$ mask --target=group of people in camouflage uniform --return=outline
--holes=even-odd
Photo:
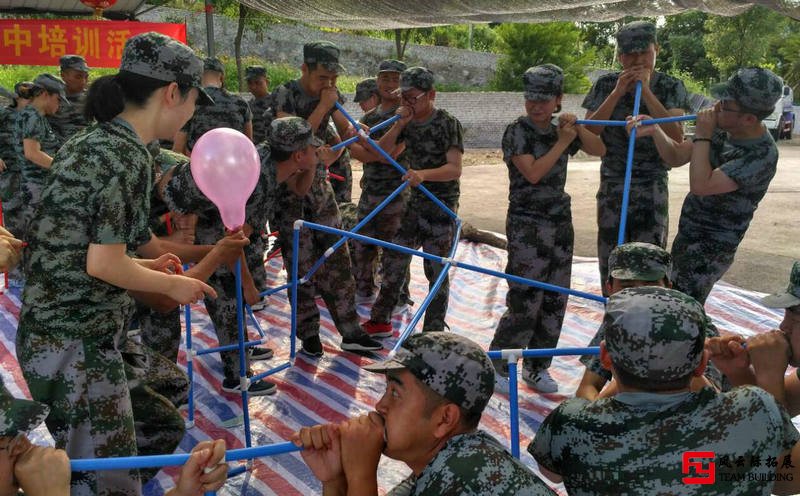
[[[360,132],[337,110],[340,49],[325,41],[305,44],[301,77],[268,93],[268,72],[258,65],[245,72],[252,102],[224,90],[224,68],[218,59],[199,60],[186,46],[151,32],[128,40],[118,75],[100,78],[86,94],[89,67],[79,56],[61,57],[61,79],[48,73],[15,87],[13,107],[2,109],[0,135],[15,152],[3,155],[3,205],[14,237],[25,239],[25,286],[17,340],[18,357],[33,398],[51,407],[46,422],[58,445],[72,457],[119,456],[172,451],[184,434],[178,409],[186,400],[186,377],[175,364],[181,327],[176,305],[203,297],[221,344],[236,342],[236,288],[231,263],[241,258],[245,299],[255,307],[267,282],[263,264],[265,226],[276,229],[286,268],[296,256],[301,276],[323,255],[327,263],[299,288],[297,314],[302,353],[322,356],[316,295],[322,296],[342,337],[342,350],[380,351],[379,338],[393,335],[393,309],[409,301],[410,255],[353,241],[331,253],[336,236],[303,228],[299,252],[294,254],[290,235],[298,218],[341,229],[345,210],[360,221],[399,188],[400,192],[361,233],[447,258],[455,234],[464,133],[458,120],[435,104],[434,73],[396,60],[381,61],[376,76],[358,84],[355,98],[365,112],[360,122],[366,129],[398,113],[397,122],[373,135],[381,150],[364,141],[333,152],[331,146]],[[750,384],[781,366],[741,370],[741,341],[720,337],[701,307],[712,286],[725,272],[774,173],[778,150],[760,124],[780,93],[781,81],[767,69],[742,69],[714,91],[720,103],[699,113],[694,141],[684,141],[679,124],[645,126],[630,118],[638,133],[625,244],[616,248],[628,136],[625,128],[576,125],[577,116],[559,113],[564,71],[550,63],[530,68],[523,76],[526,115],[509,124],[501,144],[510,175],[507,273],[569,287],[573,239],[569,196],[564,191],[568,157],[580,150],[602,157],[598,210],[598,253],[608,308],[595,342],[602,347],[600,359],[587,360],[587,373],[575,399],[552,412],[529,448],[547,477],[564,481],[571,494],[675,490],[679,482],[676,441],[645,443],[632,440],[658,436],[660,422],[688,423],[729,413],[725,431],[695,435],[686,449],[712,448],[728,457],[779,456],[800,438],[780,405],[800,401],[796,382],[769,382],[777,401],[755,388],[719,393],[724,384]],[[552,490],[477,426],[487,402],[507,371],[469,340],[445,331],[449,281],[440,264],[424,261],[429,287],[442,283],[425,315],[422,335],[410,337],[392,359],[367,368],[387,375],[387,391],[373,413],[339,424],[302,429],[295,437],[308,464],[331,493],[377,492],[376,469],[381,452],[407,463],[414,473],[391,494],[553,494]],[[634,22],[617,32],[620,71],[600,78],[584,101],[588,119],[627,119],[632,112],[634,85],[642,82],[642,118],[678,115],[687,107],[682,82],[653,70],[658,48],[652,23]],[[229,234],[193,180],[188,157],[199,136],[216,126],[236,128],[255,142],[262,163],[258,186],[248,201],[244,227]],[[509,282],[507,306],[490,347],[495,349],[555,347],[566,310],[566,296]],[[73,474],[73,494],[137,494],[150,472],[136,470]],[[666,251],[667,170],[691,161],[691,181],[671,259]],[[270,359],[273,350],[254,346],[241,365],[236,353],[223,354],[223,391],[237,391],[251,359]],[[549,359],[525,360],[522,378],[541,393],[559,389],[547,372]],[[183,220],[193,245],[155,236],[167,213]],[[350,155],[365,164],[361,199],[352,209]],[[246,384],[251,394],[273,394],[277,386],[264,380]],[[360,325],[354,307],[375,297],[368,322]],[[706,339],[726,378],[721,377],[702,352]],[[756,418],[760,424],[741,442],[735,435]],[[602,440],[615,436],[629,449],[621,454]],[[418,188],[422,185],[445,205],[444,210]],[[183,275],[181,261],[197,262]],[[403,174],[389,163],[396,159],[406,169]],[[774,338],[762,348],[778,348]],[[172,152],[159,146],[172,141]]]

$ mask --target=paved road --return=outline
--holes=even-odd
[[[747,289],[765,292],[785,288],[793,260],[800,260],[800,139],[793,142],[781,142],[777,174],[767,194],[756,212],[748,232],[738,251],[735,262],[723,280]],[[469,150],[466,158],[469,165],[463,171],[460,213],[464,219],[483,229],[504,232],[508,187],[507,171],[498,152],[487,150]],[[570,162],[567,189],[572,197],[573,220],[576,234],[576,256],[596,256],[596,218],[595,195],[599,179],[599,161],[574,159]],[[688,166],[670,172],[670,240],[676,231],[682,202],[688,188]],[[361,193],[357,185],[361,175],[360,166],[354,164],[354,199]]]

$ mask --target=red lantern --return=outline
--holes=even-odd
[[[102,15],[103,10],[112,6],[116,3],[117,0],[80,0],[82,4],[94,9],[94,16],[99,19]]]

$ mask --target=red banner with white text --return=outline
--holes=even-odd
[[[145,32],[156,31],[186,43],[186,28],[185,24],[135,22],[129,21],[105,21],[13,19],[0,19],[0,64],[59,66],[59,57],[68,54],[76,54],[85,57],[88,67],[119,67],[122,51],[126,40],[132,36]]]

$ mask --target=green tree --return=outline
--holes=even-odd
[[[503,91],[522,91],[521,76],[527,68],[544,63],[552,63],[561,67],[565,74],[565,92],[578,93],[588,91],[589,81],[583,71],[595,57],[594,48],[584,46],[581,40],[581,31],[575,24],[567,22],[554,22],[538,24],[502,24],[495,29],[498,38],[497,45],[503,56],[499,61],[492,85],[495,89]]]
[[[719,80],[719,72],[707,57],[705,46],[698,41],[706,32],[706,22],[709,16],[705,12],[691,11],[667,17],[665,23],[658,31],[658,38],[660,50],[657,60],[657,69],[675,76],[690,74],[692,79],[707,87],[710,83]]]
[[[757,65],[764,67],[775,68],[774,54],[770,53],[769,49],[773,40],[781,36],[786,28],[786,20],[781,14],[760,6],[756,6],[741,14],[733,17],[711,16],[705,22],[706,33],[703,37],[703,43],[709,58],[720,74],[721,78],[725,78],[741,67]]]

